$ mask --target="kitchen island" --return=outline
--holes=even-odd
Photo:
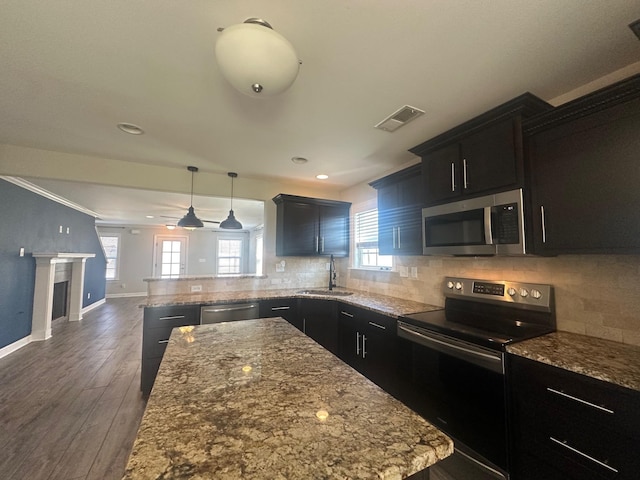
[[[281,318],[269,318],[174,329],[132,450],[124,479],[323,479],[403,479],[424,470],[454,452],[451,439]]]

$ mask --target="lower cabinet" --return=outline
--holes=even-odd
[[[389,393],[394,394],[394,389],[396,346],[396,319],[343,303],[338,303],[339,337],[339,356],[343,360]]]
[[[338,355],[338,321],[336,313],[336,302],[331,300],[314,299],[300,298],[299,312],[302,323],[302,331],[308,336],[335,355]]]
[[[298,299],[294,298],[280,298],[282,299],[260,300],[259,314],[260,318],[279,317],[283,318],[300,330],[303,331],[303,323],[298,311]]]
[[[512,471],[514,480],[564,480],[637,479],[640,471],[640,393],[628,389],[514,355],[507,355],[507,371],[510,399],[512,442]]]
[[[148,396],[151,391],[161,360],[173,328],[181,326],[199,324],[200,305],[186,305],[184,306],[145,307],[144,311],[141,379],[140,388],[144,396]]]

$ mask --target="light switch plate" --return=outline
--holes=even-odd
[[[191,293],[202,292],[202,285],[192,285],[190,288]]]

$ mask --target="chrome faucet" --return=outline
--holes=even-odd
[[[330,257],[329,282],[329,284],[328,288],[330,291],[334,289],[332,288],[337,286],[336,281],[336,276],[337,278],[336,272],[334,256],[332,254]]]

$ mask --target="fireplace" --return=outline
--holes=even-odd
[[[79,253],[33,253],[36,263],[36,271],[31,336],[33,340],[44,340],[51,337],[51,326],[54,310],[54,299],[56,292],[55,284],[64,283],[65,287],[58,286],[57,290],[64,289],[66,293],[63,303],[66,315],[70,321],[78,321],[82,319],[82,310],[85,264],[87,258],[95,257],[95,254]],[[56,302],[56,308],[61,309],[60,305]]]

